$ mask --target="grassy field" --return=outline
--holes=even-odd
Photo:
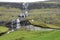
[[[44,9],[38,9],[30,10],[29,14],[31,15],[27,18],[33,19],[35,21],[30,20],[31,23],[35,25],[41,26],[45,27],[43,26],[47,27],[54,28],[60,28],[60,9],[58,8],[50,8],[52,9],[48,8],[46,9],[42,8]]]
[[[0,26],[0,33],[2,33],[8,31],[8,28],[4,27],[5,26]]]
[[[7,34],[4,35],[0,37],[0,40],[60,40],[60,30],[53,31],[47,32],[49,31],[25,31],[17,30],[17,31]]]
[[[9,21],[17,18],[18,16],[21,12],[21,10],[17,8],[12,8],[0,7],[0,21]]]

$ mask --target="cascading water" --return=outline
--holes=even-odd
[[[17,28],[16,26],[17,29],[22,27],[20,25],[20,20],[27,17],[28,15],[28,3],[23,3],[22,6],[23,4],[23,9],[21,14],[18,16],[20,16],[17,20]]]
[[[28,8],[29,4],[27,3],[23,3],[23,12],[27,17],[28,15]]]
[[[15,21],[17,21],[17,27],[16,27],[18,30],[21,26],[20,27],[20,22],[19,18]]]

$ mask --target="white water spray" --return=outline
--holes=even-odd
[[[19,18],[15,21],[17,21],[17,27],[16,27],[18,30],[21,26],[20,27],[20,22]]]
[[[29,16],[28,12],[28,8],[29,4],[26,2],[24,2],[23,5],[23,11],[27,18],[28,14]]]
[[[21,19],[26,18],[28,15],[28,3],[23,2],[25,3],[21,4],[23,5],[23,12],[20,14],[20,19],[19,19],[18,17],[17,22],[17,28],[16,26],[17,29],[21,28],[20,21],[20,20]]]

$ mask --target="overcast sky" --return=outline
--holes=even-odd
[[[48,1],[46,0],[0,0],[0,2],[31,2],[42,1]]]

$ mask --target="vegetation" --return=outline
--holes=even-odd
[[[7,32],[8,30],[9,29],[3,26],[0,26],[0,33]]]
[[[13,19],[16,19],[20,13],[21,12],[20,9],[16,8],[12,8],[0,7],[0,21],[9,21]]]
[[[17,31],[7,34],[4,35],[0,37],[0,40],[60,40],[60,36],[59,33],[60,35],[60,30],[52,31],[26,31],[22,30],[24,31],[18,30]]]
[[[36,7],[36,9],[33,9],[33,8],[31,10],[29,10],[29,14],[31,15],[29,17],[27,17],[28,19],[33,19],[34,20],[34,22],[31,21],[31,20],[30,20],[31,24],[38,25],[38,26],[43,26],[43,27],[50,27],[50,28],[60,28],[60,8],[59,7],[53,8],[53,7],[49,8],[48,6],[47,8],[44,8],[45,6],[43,6],[43,8],[39,9]],[[16,18],[18,18],[18,15],[21,13],[21,10],[17,8],[11,8],[11,7],[7,8],[6,7],[0,7],[0,21],[4,21],[7,22],[10,21],[14,19],[15,20]],[[59,3],[56,3],[56,5],[55,6],[58,5]],[[44,3],[40,3],[44,5]],[[51,3],[49,3],[49,6]],[[54,4],[53,2],[52,4]],[[30,5],[31,7],[32,5]],[[48,2],[45,5],[46,5]],[[38,4],[38,3],[37,4]],[[40,5],[40,4],[39,4]],[[41,5],[42,6],[42,5]],[[33,6],[34,7],[34,6]],[[39,7],[39,6],[38,6]]]
[[[44,27],[56,28],[60,28],[60,17],[59,19],[60,15],[59,17],[60,13],[60,9],[56,8],[49,8],[45,9],[38,9],[30,10],[29,14],[30,12],[30,16],[27,18],[33,19],[35,21],[30,20],[31,24],[32,24]]]
[[[60,8],[59,8],[60,6],[59,7],[58,6],[54,8],[52,5],[52,8],[44,8],[44,7],[40,8],[39,6],[37,8],[33,6],[33,8],[32,5],[30,7],[32,7],[32,9],[31,10],[29,10],[29,14],[30,14],[30,16],[23,20],[26,20],[26,19],[31,19],[31,20],[29,20],[31,24],[36,25],[41,27],[41,26],[46,28],[59,28],[60,29]],[[28,31],[24,30],[23,31],[19,29],[19,30],[17,30],[8,34],[5,34],[6,35],[0,36],[0,40],[60,40],[60,30],[56,30],[55,31],[53,30],[53,31],[30,31],[28,30]],[[8,8],[7,7],[0,7],[0,21],[5,21],[5,22],[11,21],[11,20],[15,20],[16,18],[18,18],[18,15],[21,13],[21,10],[17,8],[14,7],[14,8],[13,7],[11,8],[11,7],[8,7]],[[0,33],[6,32],[8,30],[8,28],[2,26],[0,26]],[[53,4],[55,4],[54,2]],[[59,5],[60,5],[58,2]],[[47,3],[48,4],[48,3]],[[40,5],[40,4],[39,4]],[[45,4],[44,4],[45,5]],[[57,5],[57,4],[56,4]],[[9,6],[9,5],[8,6]],[[35,5],[36,6],[36,5]]]
[[[9,7],[9,8],[4,7],[0,7],[0,25],[4,25],[3,26],[10,21],[15,20],[17,19],[19,14],[21,13],[21,10],[17,8],[13,8]]]

